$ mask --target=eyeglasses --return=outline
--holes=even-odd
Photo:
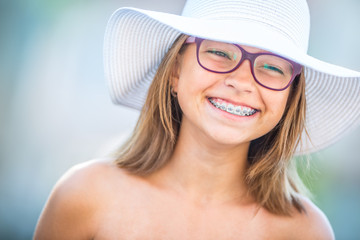
[[[197,60],[200,66],[206,70],[211,72],[223,74],[235,71],[241,64],[244,60],[248,59],[251,64],[251,72],[256,82],[265,88],[277,91],[282,91],[289,87],[292,82],[301,72],[302,66],[299,64],[275,54],[266,52],[262,53],[249,53],[240,46],[235,44],[228,43],[209,40],[193,37],[189,37],[184,43],[196,43],[197,49]]]

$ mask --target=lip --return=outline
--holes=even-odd
[[[216,97],[208,96],[207,99],[209,102],[209,99],[218,99],[227,103],[231,104],[235,106],[247,107],[255,110],[258,112],[259,112],[261,111],[257,108],[248,104],[240,102],[235,101],[225,98],[220,97]]]

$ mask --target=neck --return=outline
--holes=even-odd
[[[204,204],[213,203],[235,202],[242,201],[247,194],[247,188],[244,181],[244,177],[247,166],[247,158],[249,143],[233,146],[223,145],[205,138],[198,134],[185,133],[180,131],[177,143],[172,156],[166,166],[151,176],[164,186],[172,189],[184,196],[188,197],[193,201]]]

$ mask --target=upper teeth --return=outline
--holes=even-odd
[[[256,110],[248,107],[240,106],[234,106],[233,104],[227,103],[224,102],[220,103],[211,98],[208,100],[216,107],[229,113],[241,116],[249,116],[254,114],[255,112],[256,114]]]

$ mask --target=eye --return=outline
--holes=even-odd
[[[263,63],[263,68],[269,70],[279,73],[283,75],[284,73],[281,69],[275,66],[271,65],[265,63],[264,65]]]
[[[229,54],[225,51],[214,49],[210,49],[206,51],[209,52],[207,53],[213,54],[217,56],[225,58],[229,60],[233,60],[230,55],[231,54]]]

